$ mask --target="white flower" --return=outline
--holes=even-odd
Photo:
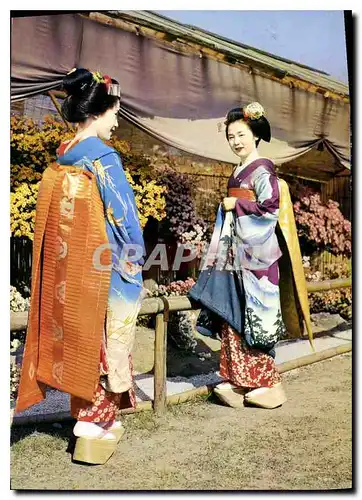
[[[10,289],[10,310],[14,312],[16,312],[25,311],[29,309],[29,299],[24,299],[15,287],[11,286]]]
[[[20,345],[22,345],[22,344],[19,339],[15,339],[11,341],[11,345],[10,352],[15,352]]]
[[[260,117],[265,115],[265,111],[263,107],[260,103],[256,102],[252,102],[244,108],[244,112],[245,116],[252,120],[255,119],[259,119]]]
[[[302,263],[304,268],[309,268],[310,266],[310,257],[308,256],[303,256],[302,259]]]

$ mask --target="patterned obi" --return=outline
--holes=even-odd
[[[231,197],[235,197],[239,199],[242,199],[250,201],[256,201],[256,199],[254,191],[246,188],[229,188],[228,191],[228,196]]]

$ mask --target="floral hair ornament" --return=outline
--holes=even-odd
[[[260,103],[256,102],[252,102],[245,107],[243,111],[245,120],[246,119],[253,120],[257,120],[261,118],[263,116],[265,116],[265,111],[263,107]]]
[[[97,72],[92,72],[93,79],[98,83],[105,83],[104,77],[102,75],[99,71],[95,71]]]
[[[110,86],[112,83],[111,77],[108,75],[104,75],[103,78],[105,85],[106,83],[107,91],[108,91],[110,87]]]
[[[120,99],[120,85],[117,83],[113,83],[111,77],[108,75],[103,75],[98,71],[92,73],[93,77],[93,80],[97,82],[98,83],[103,83],[106,85],[107,93],[110,95],[118,96]]]

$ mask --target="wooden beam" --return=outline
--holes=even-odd
[[[72,128],[70,124],[66,121],[62,113],[61,108],[61,107],[55,96],[53,91],[49,91],[47,92],[53,103],[58,112],[65,124],[68,130],[71,130]]]
[[[158,298],[148,298],[143,300],[141,308],[139,315],[156,314],[164,311],[164,304],[161,298]],[[190,300],[185,296],[172,296],[167,298],[169,305],[169,311],[173,311],[188,310],[193,309]]]
[[[326,179],[314,178],[303,175],[301,175],[298,173],[294,173],[286,172],[282,170],[279,168],[276,169],[276,170],[278,174],[279,174],[283,176],[287,176],[295,178],[299,178],[305,180],[311,181],[317,183],[327,184],[330,180],[330,178]]]
[[[67,93],[64,91],[56,90],[52,90],[50,91],[49,91],[53,96],[57,98],[64,99],[67,97]]]
[[[352,342],[348,342],[348,343],[333,347],[320,351],[315,352],[309,355],[306,355],[299,358],[293,359],[277,365],[278,373],[284,373],[300,367],[309,365],[313,363],[328,359],[337,355],[343,354],[352,351]]]
[[[351,287],[352,285],[351,278],[341,279],[326,280],[321,282],[307,282],[307,289],[308,293],[327,291],[329,290],[342,288]]]
[[[166,401],[167,405],[175,405],[190,401],[198,397],[207,395],[211,393],[215,385],[216,385],[220,382],[214,382],[214,383],[206,385],[185,391],[181,393],[177,393],[166,397]],[[152,410],[152,405],[151,401],[142,401],[137,404],[136,408],[130,408],[122,409],[118,411],[118,415],[130,414],[135,413],[142,411],[147,411]]]

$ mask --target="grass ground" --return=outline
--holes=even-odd
[[[352,487],[352,441],[351,352],[284,374],[283,378],[288,398],[288,402],[276,410],[266,410],[250,407],[238,410],[223,406],[211,397],[171,407],[165,416],[157,418],[151,411],[123,417],[126,433],[113,457],[104,466],[89,466],[72,463],[70,454],[66,452],[72,431],[72,423],[64,424],[59,429],[49,424],[12,429],[11,468],[11,488],[18,490],[271,490],[314,490],[347,489]]]

